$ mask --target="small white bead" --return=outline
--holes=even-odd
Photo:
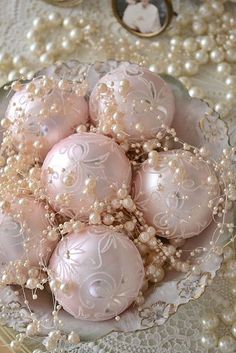
[[[24,56],[20,55],[15,55],[17,56],[14,56],[12,61],[14,66],[17,68],[19,68],[25,65],[26,63],[26,58]]]
[[[8,81],[13,81],[19,78],[20,76],[19,72],[15,70],[12,70],[8,75]]]
[[[33,21],[33,26],[36,30],[40,30],[44,28],[45,28],[46,24],[46,21],[41,17],[36,17]]]
[[[41,44],[38,42],[33,42],[30,46],[29,48],[32,53],[36,55],[38,55],[42,53],[43,52],[43,48]]]
[[[179,65],[175,63],[171,63],[173,64],[169,64],[167,67],[167,73],[170,75],[175,76],[179,76],[181,74],[181,70],[180,65]]]
[[[229,75],[231,73],[232,69],[231,65],[229,63],[225,62],[222,62],[218,64],[217,67],[217,73],[218,73],[222,76],[224,77]]]
[[[189,89],[189,94],[191,97],[202,98],[204,97],[204,92],[202,88],[195,86]]]
[[[69,36],[70,40],[76,43],[78,43],[82,40],[83,36],[83,35],[80,29],[78,28],[74,28],[69,32]]]
[[[216,334],[213,332],[206,332],[201,338],[202,345],[206,348],[209,349],[214,348],[216,347],[218,342],[218,338]]]
[[[193,60],[189,60],[185,62],[184,67],[187,74],[191,75],[195,75],[198,71],[199,68],[197,62]]]
[[[186,38],[183,43],[183,47],[184,47],[186,51],[190,52],[194,52],[197,48],[198,44],[197,46],[197,40],[196,42],[195,38],[191,38],[193,37],[189,38]]]
[[[53,61],[53,56],[51,54],[47,53],[43,53],[40,57],[39,59],[41,63],[47,65],[52,63]]]
[[[198,62],[202,64],[206,64],[208,62],[209,58],[209,56],[207,52],[203,50],[200,50],[195,53],[195,58]]]
[[[210,53],[210,57],[212,62],[217,63],[219,63],[223,61],[225,57],[225,54],[222,48],[217,48],[213,50]]]
[[[208,313],[210,314],[205,314],[202,318],[202,324],[204,329],[208,330],[212,330],[219,326],[219,319],[217,315],[213,313]]]
[[[75,48],[74,46],[74,42],[73,44],[70,40],[66,39],[64,39],[61,44],[62,49],[66,52],[69,53],[73,52]]]
[[[222,337],[221,337],[218,343],[219,350],[223,353],[233,353],[235,351],[236,347],[236,341],[232,336],[226,335]]]
[[[76,18],[71,16],[72,17],[68,17],[64,18],[63,22],[63,26],[68,29],[71,29],[78,25],[78,22]]]
[[[200,42],[200,46],[207,51],[211,51],[215,45],[215,42],[213,38],[208,36],[205,36],[201,38]]]
[[[60,14],[56,12],[53,12],[49,14],[48,17],[48,21],[50,26],[54,27],[58,26],[62,23],[62,19]]]

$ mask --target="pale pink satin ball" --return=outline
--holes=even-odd
[[[139,140],[153,138],[162,129],[161,125],[171,126],[175,110],[175,101],[174,96],[169,86],[161,77],[145,68],[135,64],[125,63],[101,78],[92,91],[89,104],[90,116],[93,123],[105,129],[104,133],[110,134],[117,136],[117,131],[121,130],[122,134],[130,140]],[[109,120],[110,128],[106,127]],[[108,90],[104,87],[103,83],[107,86]]]
[[[91,207],[95,201],[101,201],[110,200],[116,196],[117,190],[125,184],[129,191],[131,180],[131,167],[129,161],[121,147],[112,139],[103,135],[91,133],[79,133],[70,136],[56,144],[48,154],[42,166],[42,180],[48,200],[54,209],[65,215],[78,218],[89,216]]]
[[[50,260],[49,267],[49,274],[52,280],[50,284],[57,300],[63,308],[77,319],[93,321],[101,321],[113,318],[121,313],[131,305],[138,295],[143,283],[144,275],[144,269],[141,257],[133,242],[128,238],[126,234],[113,231],[108,227],[104,226],[90,226],[81,231],[70,234],[61,240],[55,250]]]
[[[26,260],[27,264],[26,272],[18,275],[24,275],[30,267],[39,267],[42,265],[47,265],[49,259],[58,241],[54,239],[52,240],[48,239],[43,233],[50,224],[46,217],[47,212],[44,207],[44,204],[30,198],[24,198],[24,203],[20,205],[13,205],[11,209],[13,214],[11,215],[0,213],[0,272],[7,268],[10,262],[16,263],[20,261],[24,264]],[[16,278],[16,274],[13,266],[8,267],[12,269],[11,276],[13,276],[11,283],[19,283],[19,279]],[[16,214],[19,214],[19,218],[15,218]]]
[[[24,88],[14,94],[9,103],[5,116],[13,122],[13,126],[11,128],[17,149],[18,144],[24,142],[29,146],[29,151],[32,152],[32,146],[35,141],[39,141],[42,146],[37,152],[41,162],[54,144],[74,132],[77,126],[81,124],[86,124],[88,120],[88,105],[84,97],[79,96],[72,92],[67,92],[56,87],[39,97],[31,94]],[[42,82],[38,79],[35,83],[40,90]]]
[[[146,161],[138,171],[134,179],[133,186],[133,194],[134,200],[137,206],[143,213],[145,220],[159,230],[161,236],[168,238],[189,238],[199,234],[211,223],[213,215],[212,208],[209,207],[209,203],[212,199],[214,205],[215,200],[220,194],[220,189],[217,178],[212,167],[202,160],[200,160],[190,152],[181,150],[174,150],[172,151],[159,153],[158,165],[154,168],[149,166]]]

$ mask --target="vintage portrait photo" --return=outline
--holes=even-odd
[[[171,5],[169,1],[161,0],[113,0],[113,9],[117,18],[122,25],[133,33],[145,37],[150,37],[158,34],[162,32],[167,26],[169,24],[172,13],[172,9]]]

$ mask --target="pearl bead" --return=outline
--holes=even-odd
[[[29,48],[32,53],[36,55],[41,54],[43,52],[43,48],[41,44],[37,42],[35,42],[31,44]]]
[[[173,64],[169,64],[167,67],[167,73],[170,75],[175,76],[179,76],[181,73],[181,69],[179,65],[175,63],[171,63]]]
[[[205,314],[202,318],[202,324],[204,329],[208,330],[212,330],[219,326],[219,320],[218,316],[213,313],[207,313],[209,314]]]
[[[19,76],[20,76],[18,71],[14,70],[12,70],[8,75],[8,81],[13,81],[19,78]]]
[[[38,33],[34,30],[31,30],[27,32],[26,36],[28,40],[32,40],[37,38],[38,37]]]
[[[60,14],[56,12],[53,12],[49,14],[48,17],[49,24],[52,26],[56,26],[55,27],[60,25],[62,21],[61,15]]]
[[[36,30],[40,30],[44,28],[45,28],[46,23],[44,19],[40,17],[36,17],[33,21],[33,26]]]
[[[221,76],[225,76],[224,77],[230,74],[232,70],[232,69],[231,65],[225,62],[222,62],[218,64],[217,67],[217,74],[218,72]]]
[[[47,65],[52,63],[53,61],[53,56],[51,54],[47,53],[43,53],[40,57],[39,59],[41,63]]]
[[[83,35],[82,37],[82,33],[81,30],[77,28],[73,28],[69,33],[69,37],[71,41],[75,41],[73,42],[78,43],[82,40]]]
[[[231,330],[232,335],[235,337],[236,337],[236,322],[234,323],[233,324]]]
[[[211,17],[213,12],[211,6],[208,4],[204,4],[200,6],[199,9],[199,13],[202,18],[206,18],[207,19]]]
[[[73,43],[69,40],[68,39],[64,39],[61,44],[62,49],[67,52],[69,53],[73,51],[74,49],[74,43]]]
[[[185,62],[184,66],[186,73],[188,73],[190,75],[195,75],[198,71],[199,68],[197,62],[193,60],[189,60]]]
[[[72,29],[73,28],[78,24],[78,22],[76,18],[71,16],[72,17],[68,17],[64,18],[63,22],[63,26],[68,29]]]
[[[201,342],[204,347],[208,349],[214,348],[216,347],[218,342],[218,338],[216,334],[213,332],[207,332],[209,333],[204,333],[204,334],[201,338]]]
[[[207,51],[211,51],[215,45],[215,42],[213,38],[208,36],[205,36],[201,38],[200,42],[200,46]]]
[[[236,76],[230,76],[225,79],[225,84],[228,86],[236,86]]]
[[[227,325],[231,325],[236,319],[236,313],[230,308],[226,308],[222,311],[221,316],[221,318],[223,322]]]
[[[222,337],[221,337],[218,343],[218,346],[221,352],[224,353],[232,353],[234,352],[236,347],[236,342],[235,340],[232,336],[226,335]]]
[[[208,62],[209,58],[209,56],[207,52],[203,50],[200,50],[195,53],[195,58],[198,62],[202,64],[206,64]]]
[[[223,118],[227,116],[230,110],[230,106],[229,105],[222,102],[220,102],[216,104],[214,108],[216,112],[218,112],[221,118]]]
[[[186,51],[190,52],[194,52],[197,48],[197,43],[195,39],[193,38],[189,38],[185,39],[183,43],[183,47],[184,47]]]
[[[71,344],[78,344],[80,342],[80,338],[78,334],[77,333],[72,331],[68,336],[68,342]]]
[[[26,58],[24,56],[20,55],[15,55],[17,56],[14,56],[12,61],[14,66],[17,68],[19,68],[25,65],[26,63]]]
[[[211,6],[215,13],[218,15],[222,14],[224,11],[224,5],[221,3],[217,1],[211,1]]]
[[[195,33],[199,35],[201,35],[205,33],[207,29],[207,25],[205,21],[201,20],[198,19],[193,22],[192,28]]]
[[[228,102],[233,103],[234,103],[235,99],[235,93],[232,91],[228,91],[230,92],[226,93],[225,97]]]
[[[213,50],[210,53],[210,57],[212,62],[217,63],[219,63],[223,61],[225,57],[225,56],[224,52],[222,48],[217,48]]]
[[[202,88],[196,86],[194,87],[193,87],[189,90],[189,94],[191,97],[202,98],[204,97],[204,92]]]
[[[53,55],[57,54],[57,53],[59,49],[57,45],[57,43],[53,42],[48,42],[45,47],[47,53]]]

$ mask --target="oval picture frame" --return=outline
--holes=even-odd
[[[164,32],[170,23],[174,13],[171,0],[149,0],[147,6],[151,5],[153,7],[146,11],[147,23],[150,21],[150,17],[152,17],[152,9],[155,12],[154,6],[157,8],[157,16],[159,17],[158,24],[155,28],[151,31],[146,32],[147,28],[149,24],[145,26],[145,21],[140,21],[140,27],[142,26],[144,30],[137,30],[128,25],[128,21],[124,22],[124,16],[132,23],[132,18],[135,18],[135,5],[139,14],[138,15],[140,19],[142,15],[140,11],[140,8],[142,4],[142,0],[137,1],[133,0],[112,0],[112,7],[114,15],[120,24],[128,31],[134,35],[145,38],[151,38],[159,35]],[[164,15],[163,5],[165,5],[166,11],[166,15],[164,19],[163,13]],[[137,7],[138,3],[141,5]],[[159,25],[162,27],[158,28],[158,26]]]

